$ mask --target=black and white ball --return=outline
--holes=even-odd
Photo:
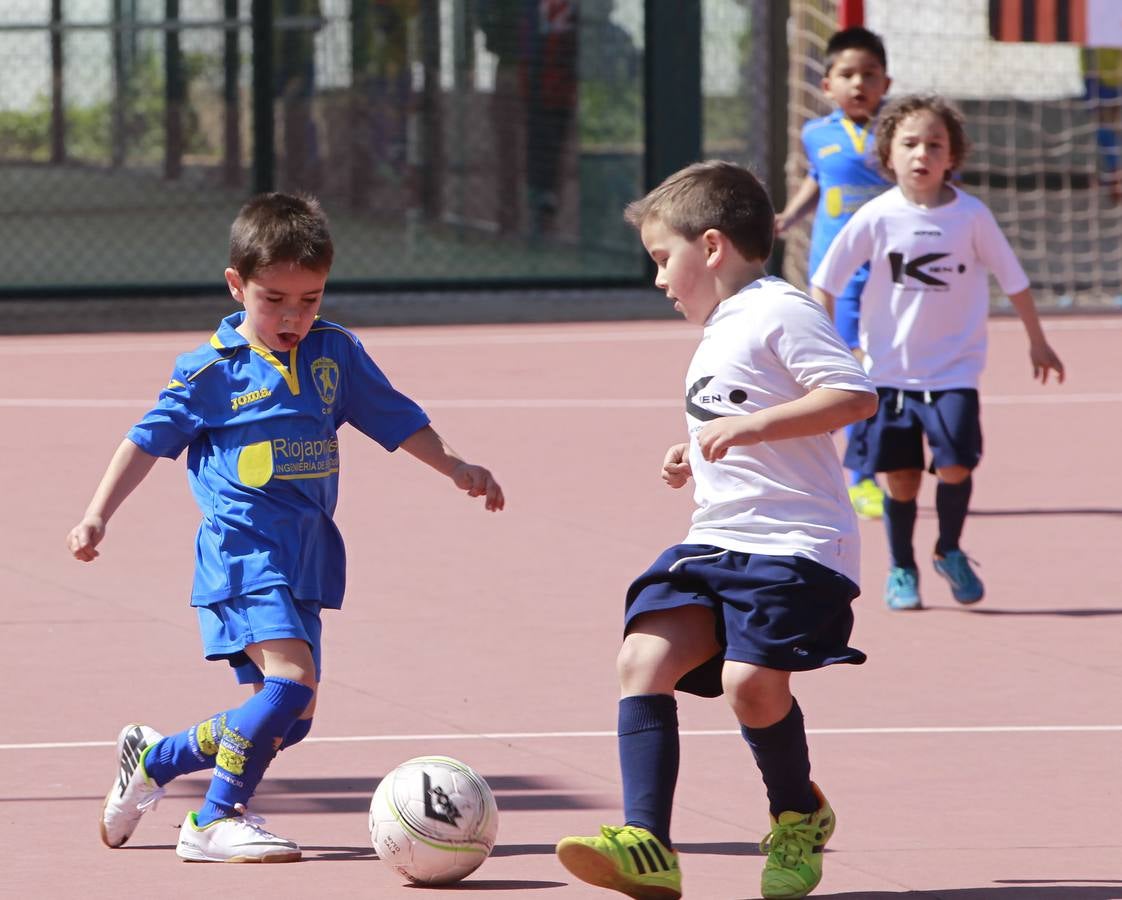
[[[372,843],[380,858],[411,882],[433,885],[453,883],[476,870],[487,858],[494,846],[498,824],[497,806],[491,790],[485,780],[466,764],[450,757],[425,756],[407,760],[384,777],[373,794],[369,816],[369,828]]]

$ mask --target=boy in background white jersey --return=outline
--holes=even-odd
[[[1044,336],[1025,273],[987,206],[948,183],[952,171],[965,160],[967,141],[961,115],[940,96],[911,95],[895,101],[881,115],[876,136],[879,161],[898,186],[863,205],[835,239],[812,279],[813,296],[829,308],[856,268],[870,260],[870,276],[862,298],[859,333],[866,371],[879,391],[879,412],[853,429],[844,464],[851,468],[866,465],[886,474],[885,521],[892,560],[884,597],[891,609],[921,608],[913,543],[918,494],[924,467],[924,436],[931,451],[931,470],[937,475],[936,504],[939,532],[933,559],[935,571],[948,580],[955,600],[966,605],[983,599],[984,587],[959,545],[972,491],[972,473],[982,454],[978,381],[985,362],[989,299],[988,274],[992,272],[1026,327],[1034,376],[1046,382],[1052,370],[1063,381],[1064,367]]]
[[[823,847],[835,828],[833,810],[811,778],[803,716],[789,689],[791,673],[838,663],[862,663],[866,655],[848,645],[853,622],[851,602],[858,594],[858,526],[830,432],[875,412],[874,388],[820,306],[787,282],[764,274],[774,235],[774,214],[766,191],[750,172],[728,162],[689,165],[626,210],[657,268],[656,282],[686,320],[705,329],[684,381],[687,442],[672,446],[663,457],[662,480],[679,489],[693,476],[697,509],[684,542],[668,549],[631,586],[626,599],[625,635],[617,663],[621,690],[618,731],[625,825],[603,827],[596,837],[565,837],[556,847],[561,862],[582,880],[638,898],[680,898],[682,872],[668,832],[680,753],[675,690],[713,697],[725,693],[763,777],[772,816],[761,888],[764,898],[802,898],[820,882]]]

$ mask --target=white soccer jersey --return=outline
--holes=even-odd
[[[856,269],[866,261],[871,262],[869,279],[861,298],[860,345],[865,354],[865,368],[876,386],[915,390],[977,388],[986,353],[986,326],[989,307],[988,272],[992,272],[1006,295],[1027,289],[1029,280],[988,208],[978,199],[956,189],[953,202],[930,209],[911,204],[897,187],[866,203],[840,232],[811,280],[813,285],[838,296]]]
[[[719,304],[709,319],[686,375],[686,414],[697,508],[685,543],[711,544],[727,549],[776,556],[804,556],[859,582],[859,546],[856,517],[850,503],[834,439],[827,433],[730,449],[724,459],[710,463],[701,456],[695,435],[707,422],[722,416],[750,414],[800,397],[819,387],[872,393],[874,388],[820,305],[782,279],[766,276]]]

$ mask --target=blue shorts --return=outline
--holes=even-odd
[[[235,672],[239,684],[261,683],[265,676],[243,651],[246,646],[268,640],[293,638],[305,641],[310,647],[315,666],[317,683],[321,677],[321,650],[322,628],[320,617],[321,606],[318,602],[297,600],[286,586],[280,585],[265,588],[207,606],[196,607],[205,656],[209,660],[226,659]]]
[[[842,294],[835,298],[834,313],[834,322],[839,334],[851,350],[859,346],[859,330],[861,290],[864,284],[863,280],[854,290],[854,281],[851,281]]]
[[[859,588],[850,579],[814,561],[802,557],[755,554],[726,550],[711,545],[676,545],[663,552],[649,569],[633,582],[626,596],[625,633],[641,613],[698,604],[714,611],[716,639],[722,650],[706,663],[686,674],[676,685],[679,690],[711,698],[722,694],[721,671],[725,659],[786,671],[806,671],[837,663],[864,663],[866,654],[847,645],[854,622],[851,603],[859,594]]]
[[[930,471],[954,465],[975,469],[982,456],[979,391],[972,389],[956,389],[932,392],[899,390],[895,388],[878,388],[879,408],[873,417],[855,424],[850,435],[844,461],[846,468],[880,472],[925,468],[923,441],[925,435],[931,454]]]

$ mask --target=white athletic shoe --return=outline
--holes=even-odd
[[[120,733],[117,742],[118,774],[104,802],[100,825],[101,840],[109,847],[119,847],[125,844],[134,831],[142,815],[157,804],[166,791],[149,779],[140,761],[143,751],[164,737],[146,725],[132,723],[124,727]]]
[[[197,823],[197,813],[192,811],[188,813],[181,827],[176,853],[179,858],[188,862],[267,863],[295,862],[301,859],[301,849],[297,844],[274,835],[263,828],[264,818],[243,812],[245,807],[238,806],[241,815],[220,819],[200,828]]]

